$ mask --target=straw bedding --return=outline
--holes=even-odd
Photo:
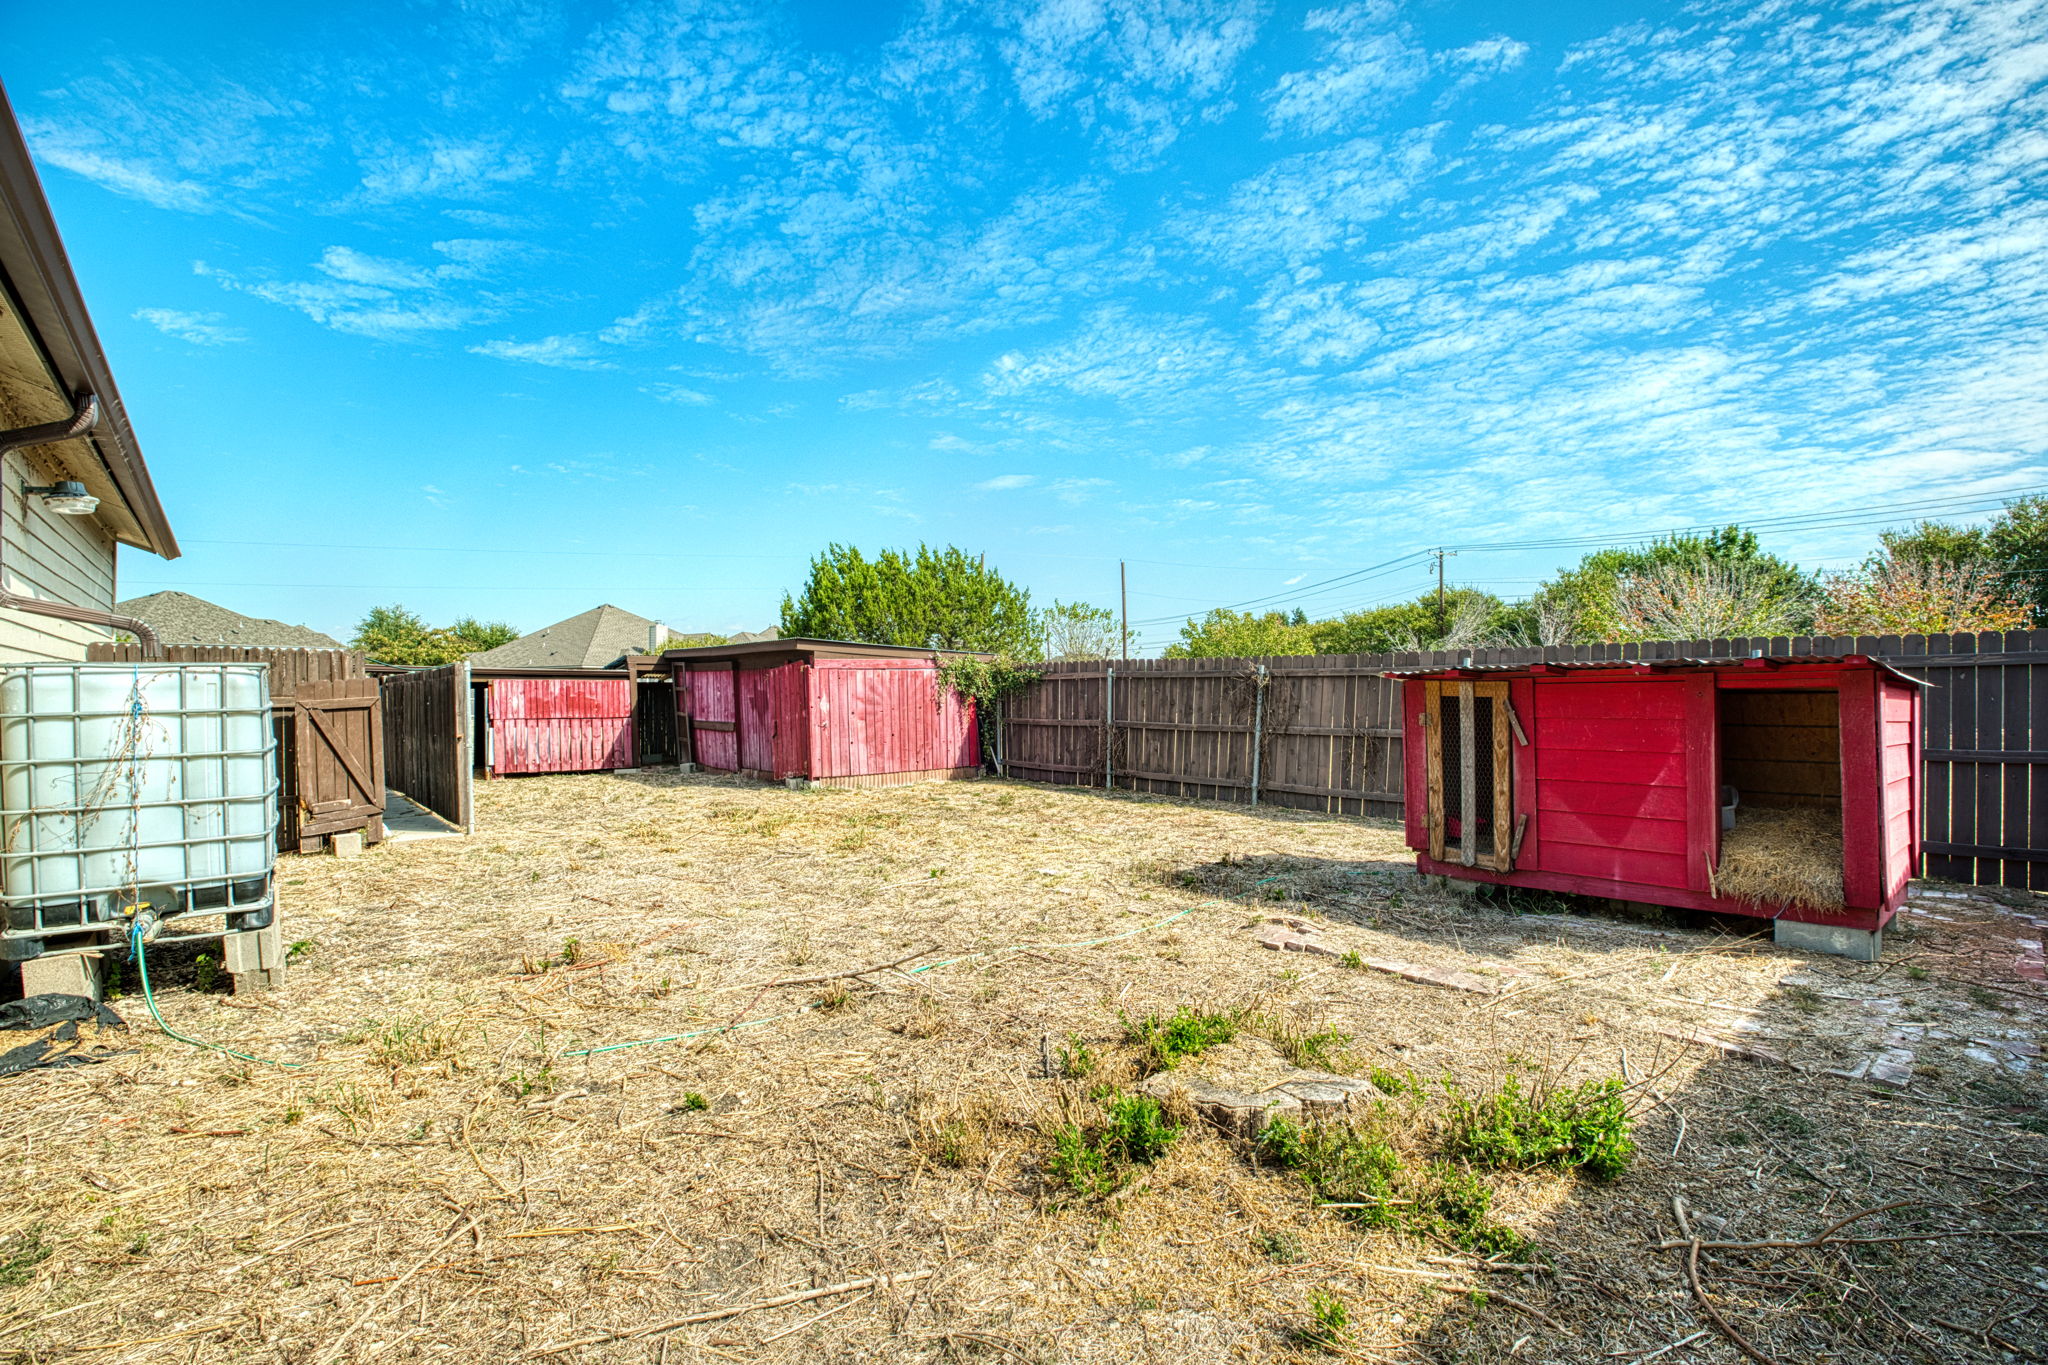
[[[1734,828],[1723,833],[1721,860],[1714,876],[1717,893],[1764,906],[1785,905],[1817,910],[1840,910],[1844,907],[1842,825],[1839,811],[1817,808],[1744,807],[1738,812]]]
[[[1968,1040],[2039,1024],[2039,1006],[1948,982],[1962,930],[1957,908],[1912,946],[1933,969],[1910,981],[1689,925],[1654,929],[1523,898],[1490,906],[1421,882],[1396,824],[993,782],[821,794],[651,772],[499,781],[478,788],[479,834],[282,863],[291,977],[282,992],[237,1000],[164,950],[159,1003],[180,1030],[315,1066],[297,1072],[247,1065],[165,1040],[127,996],[130,1052],[100,1064],[0,1080],[0,1362],[340,1365],[420,1361],[700,1362],[1119,1362],[1359,1360],[1518,1365],[1644,1358],[1741,1365],[1690,1297],[1679,1257],[1645,1247],[1672,1232],[1671,1196],[1683,1189],[1714,1238],[1804,1237],[1860,1209],[1919,1199],[1852,1225],[1866,1235],[2048,1225],[2048,1187],[2013,1172],[2048,1168],[2048,1137],[2018,1125],[2043,1099],[2032,1072],[1980,1090]],[[1352,1036],[1341,1067],[1378,1067],[1483,1094],[1512,1068],[1562,1084],[1625,1077],[1641,1155],[1610,1185],[1549,1172],[1483,1172],[1497,1220],[1534,1239],[1554,1268],[1489,1267],[1456,1245],[1356,1227],[1245,1146],[1196,1130],[1109,1198],[1064,1195],[1048,1174],[1057,1118],[1093,1103],[1059,1059],[1078,1043],[1103,1058],[1101,1077],[1132,1060],[1122,1021],[1187,1005],[1236,1009]],[[1987,1338],[2048,1356],[2048,1306],[2034,1290],[2043,1241],[1967,1234],[1959,1239],[1701,1260],[1717,1309],[1778,1362],[1990,1358]],[[1881,1097],[1826,1070],[1853,1066],[1902,1020],[1856,1002],[1904,986],[1906,1017],[1959,1030],[1953,1046],[1921,1033],[1915,1094]],[[1421,984],[1323,955],[1262,950],[1252,926],[1270,913],[1302,917],[1337,949],[1519,983],[1498,997]],[[816,1002],[820,1008],[719,1039],[579,1057],[577,1047],[701,1028]],[[918,974],[800,983],[935,948],[938,958],[1011,943],[1040,946]],[[1312,1290],[1350,1306],[1345,1355],[1303,1347]],[[1727,1035],[1804,1067],[1761,1065],[1691,1040]],[[1053,947],[1138,929],[1186,908],[1175,923],[1092,948]]]

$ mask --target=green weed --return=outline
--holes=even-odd
[[[1249,1021],[1249,1026],[1265,1036],[1288,1062],[1299,1068],[1326,1071],[1337,1070],[1353,1040],[1351,1035],[1334,1028],[1312,1029],[1297,1021],[1266,1014]]]
[[[681,1108],[686,1111],[693,1111],[697,1112],[708,1111],[711,1107],[710,1102],[707,1097],[698,1092],[686,1092],[682,1099]]]
[[[37,1222],[8,1241],[0,1251],[0,1287],[17,1287],[28,1284],[33,1278],[37,1266],[50,1258],[55,1249],[42,1238],[43,1225]]]
[[[1063,1074],[1073,1079],[1084,1079],[1100,1069],[1101,1058],[1092,1047],[1077,1035],[1069,1033],[1066,1043],[1061,1046],[1058,1052],[1059,1066]]]
[[[371,1024],[369,1036],[373,1059],[382,1070],[424,1064],[446,1056],[453,1048],[453,1036],[445,1027],[425,1020],[399,1020]]]
[[[1366,1227],[1389,1227],[1401,1221],[1397,1188],[1404,1167],[1401,1158],[1384,1136],[1342,1123],[1304,1125],[1280,1116],[1268,1123],[1259,1136],[1259,1148],[1268,1159],[1299,1174],[1321,1202],[1342,1206],[1344,1215]]]
[[[1276,1230],[1260,1233],[1254,1240],[1254,1244],[1261,1253],[1274,1262],[1281,1264],[1295,1264],[1302,1260],[1302,1248],[1299,1238],[1291,1232]]]
[[[1559,1090],[1544,1083],[1525,1091],[1519,1076],[1511,1072],[1498,1091],[1476,1102],[1454,1094],[1448,1120],[1447,1153],[1481,1167],[1579,1169],[1601,1179],[1613,1179],[1626,1169],[1636,1149],[1618,1077]]]
[[[1350,1319],[1347,1306],[1340,1297],[1328,1290],[1318,1287],[1311,1290],[1309,1296],[1309,1316],[1306,1324],[1291,1333],[1298,1344],[1333,1353],[1342,1352],[1351,1335]]]
[[[310,954],[317,946],[315,941],[311,939],[303,939],[294,941],[286,947],[285,960],[287,964],[295,963],[301,958]]]
[[[1086,1126],[1070,1120],[1053,1130],[1054,1151],[1046,1166],[1049,1178],[1085,1198],[1099,1198],[1120,1188],[1134,1166],[1150,1164],[1165,1154],[1182,1129],[1168,1122],[1161,1102],[1151,1096],[1110,1094],[1103,1099],[1104,1123]]]
[[[222,974],[220,964],[217,960],[207,954],[201,953],[195,957],[193,964],[193,980],[195,989],[203,993],[215,991],[220,985]]]
[[[1181,1060],[1198,1055],[1209,1048],[1232,1041],[1239,1031],[1240,1019],[1236,1013],[1201,1012],[1183,1004],[1169,1018],[1153,1013],[1137,1019],[1120,1011],[1119,1016],[1125,1030],[1126,1041],[1140,1048],[1142,1069],[1149,1073],[1172,1069]]]

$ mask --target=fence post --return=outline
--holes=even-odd
[[[1250,781],[1250,804],[1254,807],[1258,806],[1260,781],[1263,720],[1263,699],[1267,681],[1267,669],[1264,664],[1256,665],[1254,721],[1252,732],[1251,772]]]
[[[1105,663],[1105,790],[1113,789],[1114,763],[1114,665]]]

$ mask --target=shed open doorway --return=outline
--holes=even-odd
[[[1810,909],[1839,910],[1843,904],[1842,745],[1839,689],[1723,687],[1716,694],[1721,825],[1716,877],[1717,889],[1765,904],[1794,903]]]

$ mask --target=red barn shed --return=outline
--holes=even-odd
[[[1771,918],[1779,942],[1873,961],[1884,926],[1903,901],[1920,855],[1920,683],[1869,657],[1802,657],[1467,666],[1390,672],[1403,681],[1406,834],[1422,872],[1496,884]]]
[[[938,681],[940,651],[809,639],[779,639],[667,651],[656,665],[674,676],[678,719],[677,746],[687,760],[711,770],[736,772],[770,781],[797,779],[830,786],[879,786],[979,776],[980,739],[973,707]]]
[[[638,761],[634,734],[635,684],[624,669],[542,668],[474,668],[471,675],[474,698],[475,766],[490,776],[603,771],[633,767]]]

